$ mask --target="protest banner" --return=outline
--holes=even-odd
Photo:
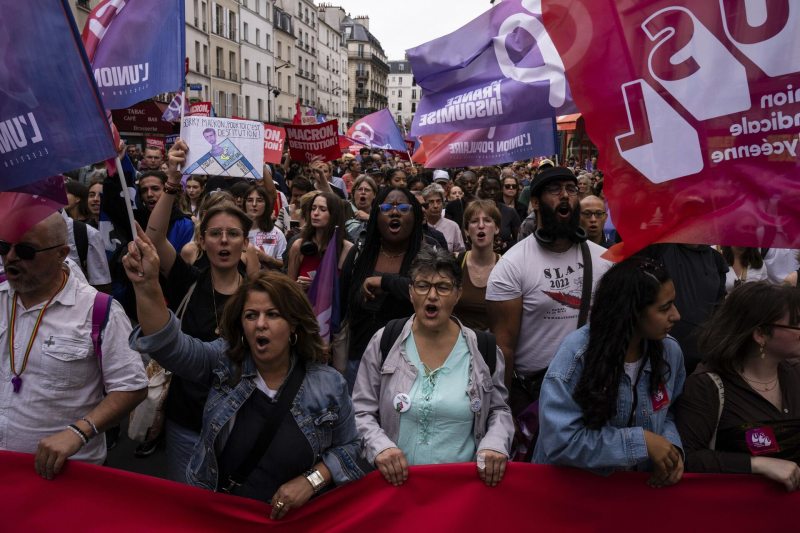
[[[166,153],[166,141],[164,138],[146,137],[145,142],[145,147],[153,147],[157,148],[161,151],[162,155]]]
[[[114,524],[115,533],[174,532],[177,523],[182,531],[234,531],[238,533],[260,533],[276,531],[312,533],[504,531],[556,531],[560,533],[620,530],[621,515],[628,524],[648,524],[657,519],[657,531],[762,531],[767,516],[770,531],[795,531],[800,492],[787,493],[783,485],[756,475],[685,475],[677,485],[654,490],[646,485],[649,473],[619,472],[607,478],[579,469],[509,462],[500,484],[491,488],[479,480],[475,463],[420,466],[410,466],[408,480],[394,488],[377,472],[326,493],[287,513],[284,519],[275,522],[269,519],[271,507],[252,499],[223,494],[119,470],[69,461],[52,482],[33,472],[34,455],[0,452],[0,496],[5,506],[4,524],[12,531],[31,533],[86,533],[86,519],[73,511],[88,501],[92,502],[92,521],[97,524]]]
[[[317,121],[315,116],[309,116],[305,115],[301,117],[301,124],[304,125],[317,124]]]
[[[270,163],[281,163],[282,159],[286,133],[284,129],[280,127],[265,125],[264,128],[264,161]]]
[[[261,122],[207,117],[183,117],[181,133],[182,139],[189,147],[186,164],[182,174],[193,174],[242,177],[260,180],[264,161],[264,150],[263,146],[264,134],[264,126]]]
[[[800,10],[790,3],[694,2],[687,0],[651,0],[638,2],[635,10],[622,0],[598,3],[588,0],[548,0],[543,3],[545,24],[565,64],[576,102],[584,117],[588,134],[599,149],[599,167],[606,175],[604,188],[612,220],[625,243],[609,252],[611,258],[623,258],[654,242],[713,244],[746,247],[800,248],[800,172],[797,159],[800,124],[800,61],[796,46],[800,28]],[[597,65],[617,65],[621,68],[607,68],[597,77]]]
[[[346,135],[356,142],[372,148],[381,149],[390,149],[398,151],[405,151],[406,147],[403,136],[392,115],[388,108],[383,110],[373,113],[355,122],[348,130]]]
[[[426,158],[426,168],[433,168],[495,165],[555,153],[557,145],[557,134],[555,117],[528,122],[462,132],[422,136]]]
[[[66,1],[39,3],[2,0],[0,4],[4,16],[0,17],[0,48],[4,56],[0,64],[0,190],[7,190],[38,181],[53,175],[113,157],[116,153],[110,128],[96,89],[77,29]]]
[[[212,106],[210,102],[197,102],[190,105],[189,109],[189,113],[187,113],[187,116],[202,116],[206,117],[213,116],[212,112]]]
[[[102,0],[91,12],[82,33],[82,37],[103,104],[108,109],[122,109],[165,92],[183,91],[185,82],[185,21],[183,0]]]
[[[332,120],[323,124],[307,125],[289,125],[285,126],[286,134],[286,142],[289,146],[291,159],[296,161],[309,162],[316,157],[321,157],[323,161],[332,161],[341,157],[338,134],[338,120]]]
[[[165,146],[166,150],[169,150],[176,142],[180,135],[176,134],[165,135]]]
[[[455,32],[406,51],[416,82],[424,91],[412,124],[411,134],[415,136],[472,130],[564,115],[576,112],[565,76],[562,61],[541,21],[541,0],[505,0]],[[606,59],[594,66],[609,64]]]

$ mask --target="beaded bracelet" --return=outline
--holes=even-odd
[[[183,188],[181,184],[174,185],[168,181],[164,183],[164,191],[165,193],[174,195],[183,193]]]
[[[81,420],[87,423],[92,429],[94,436],[97,436],[99,433],[96,426],[89,420],[88,419],[84,417],[80,417],[79,420]]]
[[[84,446],[88,444],[88,437],[76,426],[72,424],[67,427],[67,428],[74,432],[80,438],[83,443]]]

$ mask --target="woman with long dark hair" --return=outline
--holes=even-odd
[[[336,243],[339,269],[353,244],[344,240],[345,230],[345,209],[349,209],[345,201],[332,193],[327,192],[318,194],[315,198],[307,214],[307,218],[299,238],[295,240],[291,246],[288,257],[287,267],[289,278],[296,282],[307,292],[320,265],[324,254],[334,234],[335,228],[339,228]]]
[[[269,197],[266,190],[260,186],[254,184],[245,192],[245,206],[247,215],[253,220],[253,226],[248,235],[250,244],[254,246],[261,268],[266,269],[281,269],[283,265],[282,257],[287,245],[284,234],[276,227],[273,218],[273,210],[268,208]]]
[[[88,224],[94,220],[94,218],[89,206],[89,189],[84,185],[76,181],[68,181],[65,185],[67,194],[68,204],[64,211],[73,219],[84,222]]]
[[[795,287],[777,286],[762,282],[746,284],[731,292],[705,327],[698,343],[699,353],[704,360],[687,380],[685,390],[676,406],[676,423],[686,450],[686,468],[687,472],[708,473],[757,474],[782,484],[789,492],[800,488],[800,344],[800,291]]]
[[[767,271],[759,248],[749,248],[722,246],[721,251],[722,255],[729,267],[726,277],[726,289],[729,294],[736,287],[744,283],[762,281],[767,279]]]
[[[494,200],[501,214],[501,224],[499,228],[498,238],[500,242],[499,249],[496,248],[497,252],[503,254],[517,242],[521,221],[515,209],[503,203],[503,195],[501,187],[501,180],[493,174],[487,173],[482,179],[479,186],[478,197],[482,199]]]
[[[617,470],[653,471],[647,484],[658,487],[677,483],[683,475],[682,447],[670,406],[682,392],[685,376],[682,352],[677,342],[667,334],[680,317],[674,304],[675,292],[673,284],[665,268],[647,260],[631,258],[611,267],[599,282],[594,298],[590,323],[566,337],[560,346],[545,376],[540,395],[540,436],[532,458],[535,463],[580,467],[606,476]]]
[[[422,222],[423,218],[422,207],[413,195],[404,187],[387,186],[381,190],[372,208],[363,245],[354,246],[343,264],[340,288],[341,317],[345,318],[349,326],[350,344],[345,377],[352,392],[362,356],[372,336],[392,319],[411,317],[413,310],[408,289],[410,281],[407,276],[411,264],[424,242]]]

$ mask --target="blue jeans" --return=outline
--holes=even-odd
[[[354,387],[361,361],[360,359],[356,360],[349,360],[345,372],[345,377],[351,397],[353,393]]]
[[[189,484],[187,474],[187,470],[190,458],[196,442],[200,439],[199,434],[169,420],[166,420],[166,448],[168,464],[167,467],[167,474],[169,480],[185,484]]]

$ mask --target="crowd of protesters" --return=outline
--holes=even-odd
[[[262,179],[180,175],[188,147],[179,139],[168,153],[122,146],[138,170],[126,176],[135,186],[137,235],[132,234],[120,180],[99,164],[66,173],[68,206],[34,226],[15,243],[0,241],[4,282],[0,284],[0,351],[3,359],[0,392],[0,449],[33,453],[35,472],[51,480],[69,459],[102,465],[119,435],[119,420],[144,401],[160,368],[171,373],[163,408],[164,428],[148,435],[134,453],[144,458],[165,442],[171,481],[269,502],[275,520],[314,497],[376,469],[395,487],[405,482],[413,465],[474,462],[479,480],[497,486],[510,460],[583,468],[606,476],[617,470],[651,472],[651,487],[678,484],[684,472],[758,474],[795,491],[800,485],[800,302],[797,251],[657,243],[614,265],[601,256],[623,237],[613,227],[596,157],[559,167],[550,156],[492,167],[429,170],[389,152],[365,148],[338,161],[265,165]],[[325,343],[308,294],[326,253],[336,254],[341,328]],[[114,295],[105,317],[96,317],[95,304],[103,293]]]

